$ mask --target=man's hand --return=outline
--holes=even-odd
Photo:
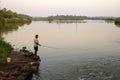
[[[39,46],[42,46],[40,43]]]

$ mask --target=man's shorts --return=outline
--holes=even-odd
[[[37,51],[38,51],[38,46],[34,47],[34,50]]]

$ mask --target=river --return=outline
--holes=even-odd
[[[24,46],[26,46],[28,50],[34,51],[33,46],[33,41],[35,34],[39,34],[39,42],[40,42],[42,46],[40,47],[39,48],[38,54],[42,60],[40,64],[39,71],[34,75],[32,80],[120,80],[120,34],[120,30],[119,26],[117,26],[112,22],[108,22],[101,20],[87,20],[83,21],[73,21],[75,22],[69,21],[63,21],[59,22],[59,21],[50,22],[44,21],[33,21],[30,25],[26,24],[21,26],[16,30],[15,30],[2,34],[5,40],[9,42],[18,50]]]

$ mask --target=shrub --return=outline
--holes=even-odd
[[[120,24],[120,17],[118,18],[116,18],[115,21],[116,24]]]
[[[4,18],[0,17],[0,27],[3,27],[5,22]]]
[[[10,43],[3,41],[5,40],[0,39],[0,63],[5,63],[6,61],[7,55],[8,57],[10,53],[9,52],[11,51],[12,47],[10,44]]]

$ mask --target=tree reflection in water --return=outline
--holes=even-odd
[[[22,27],[24,25],[28,25],[32,23],[30,22],[26,22],[28,23],[5,23],[5,26],[0,28],[0,38],[4,38],[2,36],[3,34],[7,34],[14,31],[17,31],[19,27]]]

